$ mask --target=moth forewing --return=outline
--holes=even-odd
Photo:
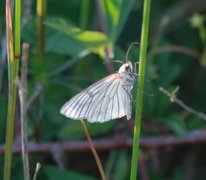
[[[98,122],[102,123],[107,121],[125,116],[129,119],[131,118],[131,109],[132,98],[131,93],[135,78],[135,76],[132,71],[132,65],[129,61],[121,66],[118,72],[114,74],[108,76],[90,86],[75,96],[70,100],[64,104],[60,111],[60,113],[69,118],[74,119],[87,119],[90,123]]]

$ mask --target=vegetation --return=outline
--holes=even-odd
[[[35,172],[36,179],[54,180],[59,179],[100,179],[98,168],[87,141],[81,122],[68,119],[59,114],[60,107],[74,95],[96,81],[118,70],[121,65],[111,60],[120,60],[124,62],[128,47],[134,42],[139,42],[140,46],[132,46],[128,58],[132,63],[147,60],[146,64],[139,64],[138,81],[133,89],[133,113],[132,120],[128,121],[124,118],[101,124],[90,124],[85,121],[86,126],[92,139],[104,169],[107,179],[121,180],[138,178],[144,180],[151,179],[158,180],[169,179],[173,180],[192,179],[206,179],[205,152],[206,137],[205,130],[206,85],[205,81],[206,71],[206,50],[205,3],[200,0],[180,1],[165,1],[157,0],[151,2],[151,10],[147,9],[150,14],[150,21],[144,30],[142,24],[144,3],[149,1],[119,0],[92,1],[88,0],[80,1],[55,0],[43,1],[23,1],[15,0],[14,5],[14,12],[9,0],[5,0],[0,7],[0,42],[0,175],[0,179],[33,179]],[[21,153],[21,141],[25,143],[23,153]],[[141,35],[148,32],[148,36],[141,40]],[[35,171],[37,163],[41,163],[41,168]],[[132,156],[133,135],[136,134],[133,149]],[[13,143],[13,155],[10,149]],[[136,132],[133,133],[134,125]]]

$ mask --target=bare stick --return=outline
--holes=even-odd
[[[206,120],[206,115],[204,113],[200,112],[197,111],[188,106],[183,102],[177,98],[175,94],[178,89],[176,87],[175,91],[174,91],[171,93],[167,91],[167,90],[162,87],[160,87],[159,90],[169,97],[170,97],[170,101],[173,102],[174,102],[180,106],[188,112],[195,115],[196,116],[201,119]]]
[[[80,121],[82,125],[86,136],[90,147],[96,162],[102,178],[102,180],[106,180],[106,174],[105,176],[104,170],[99,157],[97,153],[91,138],[89,134],[88,130],[83,120],[80,120]]]
[[[27,119],[26,106],[27,88],[27,80],[28,62],[29,45],[28,43],[24,43],[22,49],[22,60],[21,77],[21,81],[19,85],[19,93],[20,105],[20,109],[21,133],[21,138],[22,154],[24,173],[24,179],[26,180],[30,180],[29,165],[29,158],[27,146],[28,143],[27,138]]]
[[[41,167],[41,165],[42,164],[38,163],[37,162],[36,167],[34,175],[33,180],[36,180],[37,175]]]
[[[183,137],[185,138],[179,138],[174,135],[163,135],[147,137],[142,137],[140,141],[140,147],[143,148],[156,148],[177,147],[189,145],[204,144],[206,143],[206,132],[203,128],[203,130],[196,130],[188,133]],[[71,141],[55,142],[43,142],[45,143],[29,142],[28,145],[28,149],[30,153],[46,153],[51,152],[52,149],[56,149],[56,147],[58,147],[62,149],[62,151],[79,153],[86,152],[90,151],[90,148],[88,144],[88,141],[84,140],[75,140],[73,141],[69,140]],[[110,151],[114,149],[116,150],[121,149],[130,149],[132,146],[132,138],[123,139],[109,138],[104,138],[100,139],[94,139],[93,142],[94,145],[96,150],[103,152],[104,151]],[[18,144],[14,144],[13,147],[13,154],[17,155],[21,153],[21,146]],[[0,148],[0,156],[3,156],[5,153],[5,145],[1,143]]]

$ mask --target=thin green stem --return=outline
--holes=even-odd
[[[87,28],[88,22],[89,12],[90,0],[86,0],[82,1],[81,11],[80,20],[80,28],[85,30]]]
[[[6,21],[7,43],[7,47],[8,69],[9,83],[8,112],[7,116],[6,135],[6,149],[5,153],[4,172],[4,179],[6,180],[10,180],[11,173],[12,151],[13,140],[14,132],[14,122],[16,105],[16,101],[17,87],[15,83],[14,82],[18,74],[19,65],[20,49],[20,43],[21,13],[21,1],[19,0],[15,0],[15,43],[14,45],[13,38],[12,21],[10,0],[6,0]]]
[[[138,82],[137,99],[136,98],[137,105],[135,117],[134,133],[133,144],[132,156],[131,169],[130,180],[136,180],[137,178],[137,167],[139,152],[139,142],[140,138],[141,122],[142,109],[143,101],[143,92],[145,75],[146,63],[146,58],[148,43],[149,22],[150,13],[151,1],[152,0],[145,0],[144,3],[143,15],[142,30],[141,38],[140,55],[139,74],[138,78]]]
[[[14,52],[15,56],[14,67],[14,81],[17,76],[18,76],[19,66],[20,57],[21,43],[20,44],[21,36],[21,0],[15,0],[15,34],[14,38],[15,36],[14,47],[15,47]]]
[[[6,131],[6,146],[5,151],[4,170],[4,178],[5,180],[9,180],[10,178],[11,169],[12,153],[13,136],[14,122],[14,115],[13,104],[15,103],[13,97],[12,99],[13,95],[14,92],[12,88],[12,81],[13,77],[12,75],[13,70],[14,54],[13,43],[12,26],[11,7],[10,1],[8,0],[6,2],[6,31],[7,45],[7,49],[8,67],[8,71],[9,87],[9,91],[8,110],[7,120]]]
[[[20,58],[20,48],[21,50],[20,46],[21,32],[20,34],[21,30],[21,0],[15,0],[15,59]]]
[[[37,13],[38,21],[37,19],[38,35],[38,53],[41,58],[44,56],[45,50],[45,41],[44,43],[45,37],[45,28],[44,28],[45,26],[43,22],[44,22],[46,13],[47,6],[45,5],[47,5],[47,1],[45,0],[37,0]]]

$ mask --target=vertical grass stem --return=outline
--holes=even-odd
[[[145,75],[146,63],[146,58],[148,43],[149,22],[150,10],[151,4],[151,0],[145,0],[144,3],[143,15],[141,39],[140,54],[139,72],[138,81],[137,100],[136,98],[137,105],[135,117],[134,133],[133,144],[132,156],[131,169],[130,180],[136,180],[137,178],[137,168],[139,152],[139,142],[140,138],[141,122],[142,109],[143,99],[143,92]]]
[[[4,168],[4,179],[6,180],[10,180],[11,172],[12,154],[12,150],[14,131],[14,122],[16,105],[16,101],[17,87],[15,83],[14,82],[18,74],[19,65],[20,49],[20,42],[21,14],[21,1],[19,0],[15,0],[15,21],[14,19],[15,25],[15,43],[13,40],[12,15],[11,17],[11,4],[10,0],[6,0],[6,32],[7,48],[8,70],[8,81],[9,86],[8,103],[8,112],[7,116],[6,133],[6,143],[5,141],[6,147],[5,153]]]

